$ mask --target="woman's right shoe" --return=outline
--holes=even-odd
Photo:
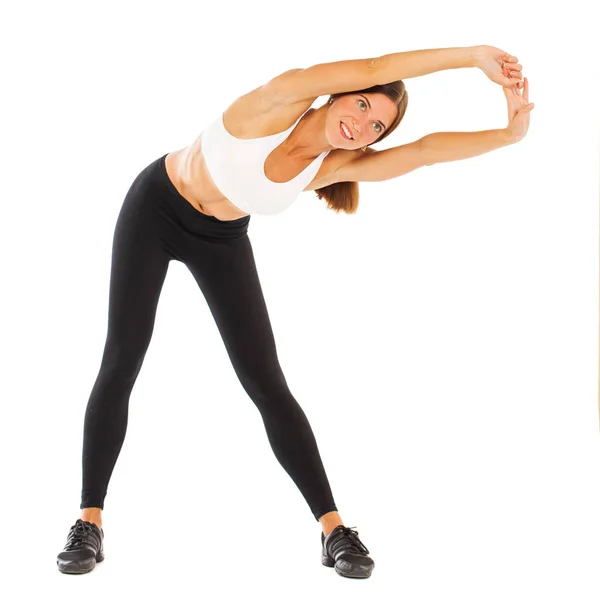
[[[77,519],[76,523],[71,527],[64,550],[58,554],[57,561],[58,568],[60,572],[70,574],[81,574],[90,572],[95,568],[96,563],[104,560],[104,553],[103,542],[104,534],[103,529],[90,522]]]
[[[326,536],[321,531],[321,540],[322,546],[321,561],[324,566],[333,567],[339,575],[351,578],[366,578],[370,577],[374,568],[374,560],[368,556],[369,551],[361,541],[355,528],[338,525]]]

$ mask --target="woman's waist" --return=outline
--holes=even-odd
[[[165,167],[169,178],[180,194],[198,210],[222,220],[238,219],[249,214],[242,211],[234,205],[221,193],[212,180],[201,155],[201,150],[189,147],[169,153],[165,160]]]

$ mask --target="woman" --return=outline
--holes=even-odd
[[[321,561],[344,577],[369,578],[375,564],[354,528],[345,527],[337,509],[310,424],[288,387],[279,364],[273,334],[247,233],[251,214],[273,214],[285,210],[302,191],[314,190],[331,210],[355,213],[358,203],[358,182],[387,180],[426,165],[476,156],[524,138],[529,122],[528,84],[517,58],[491,46],[401,52],[370,59],[342,61],[287,71],[238,99],[188,147],[162,156],[146,167],[133,182],[125,198],[116,225],[113,244],[107,337],[100,369],[87,406],[84,422],[82,512],[68,534],[67,544],[56,560],[61,573],[89,573],[104,557],[102,515],[107,487],[126,434],[129,398],[151,340],[158,299],[171,259],[183,262],[191,271],[208,303],[239,380],[261,414],[273,453],[302,493],[315,519],[321,524]],[[369,147],[388,136],[399,125],[408,105],[403,79],[459,67],[477,67],[503,88],[508,102],[509,123],[505,129],[465,133],[435,133],[409,144],[378,151]],[[310,108],[318,96],[329,94],[329,101],[318,109]]]

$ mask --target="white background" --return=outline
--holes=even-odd
[[[480,599],[599,598],[598,256],[600,53],[596,23],[586,2],[483,5],[477,2],[307,2],[290,5],[277,2],[22,2],[2,11],[2,339],[1,418],[2,494],[1,595],[12,598],[127,598],[132,594],[182,598],[327,598]],[[360,184],[360,207],[356,215],[334,214],[309,191],[282,215],[251,217],[249,231],[283,369],[292,392],[309,417],[343,522],[357,528],[376,565],[372,578],[362,582],[345,579],[320,564],[320,528],[301,495],[272,453],[259,413],[237,379],[204,298],[184,264],[171,261],[158,309],[153,339],[131,396],[127,436],[107,492],[104,516],[106,561],[84,578],[60,575],[54,563],[79,512],[84,409],[98,372],[106,335],[111,248],[115,223],[127,189],[139,171],[162,154],[186,146],[236,98],[288,69],[400,51],[491,44],[518,56],[530,81],[533,109],[528,136],[518,144],[467,160],[434,165],[386,182]],[[403,123],[378,148],[400,145],[437,131],[473,131],[507,126],[506,103],[502,89],[477,69],[459,69],[406,80],[410,103]]]

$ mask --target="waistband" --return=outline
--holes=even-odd
[[[156,161],[158,168],[158,175],[164,185],[171,195],[175,197],[178,201],[177,206],[186,211],[186,219],[190,219],[198,221],[202,221],[212,230],[218,229],[232,233],[244,234],[247,230],[251,215],[247,215],[237,219],[231,220],[221,220],[211,215],[208,215],[198,210],[185,199],[179,192],[167,174],[165,162],[168,153],[162,156]]]

